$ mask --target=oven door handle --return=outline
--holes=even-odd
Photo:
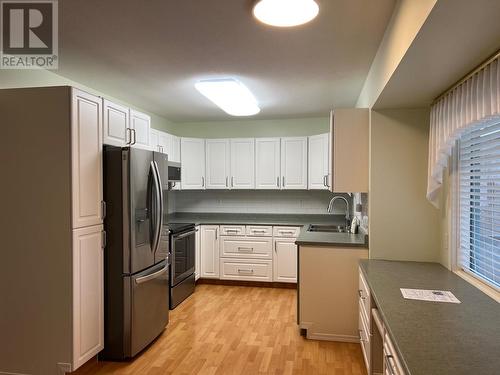
[[[198,231],[196,228],[195,230],[187,232],[188,233],[184,233],[179,235],[175,235],[173,236],[174,240],[181,239],[196,233]]]

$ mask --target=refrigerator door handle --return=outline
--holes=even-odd
[[[148,275],[140,277],[135,280],[136,284],[142,284],[142,283],[150,281],[157,278],[163,274],[168,270],[168,262],[167,265],[163,268],[158,271]]]
[[[150,171],[153,178],[154,190],[153,194],[155,195],[153,206],[154,208],[152,211],[151,221],[155,224],[151,241],[151,251],[155,252],[158,246],[160,230],[161,226],[158,220],[158,214],[160,210],[159,208],[160,196],[161,187],[159,186],[158,179],[155,166],[154,161],[151,161],[150,166]],[[156,216],[153,221],[153,215],[157,215]]]
[[[162,183],[161,179],[158,165],[156,161],[153,161],[156,173],[158,191],[158,195],[159,197],[157,215],[158,215],[157,220],[158,225],[157,232],[157,236],[156,245],[154,251],[156,253],[160,244],[161,230],[163,226],[163,221],[164,211],[163,213],[164,200],[162,187]]]

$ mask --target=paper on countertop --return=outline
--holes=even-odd
[[[400,288],[402,294],[405,299],[419,300],[426,301],[436,302],[457,303],[461,303],[450,291],[434,290],[412,289],[408,289]]]

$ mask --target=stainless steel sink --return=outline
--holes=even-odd
[[[307,230],[309,232],[318,232],[337,233],[341,233],[346,232],[346,230],[345,226],[335,225],[326,225],[310,224]]]

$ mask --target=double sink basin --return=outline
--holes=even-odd
[[[337,225],[328,225],[312,224],[308,227],[307,231],[310,232],[332,233],[343,233],[347,232],[347,228],[345,226]]]

